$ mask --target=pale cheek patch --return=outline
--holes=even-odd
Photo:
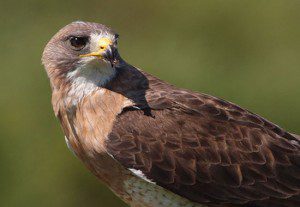
[[[82,62],[81,66],[72,71],[67,74],[67,79],[70,81],[71,85],[70,89],[66,98],[72,100],[73,104],[78,103],[81,99],[97,90],[101,90],[104,85],[108,82],[114,77],[116,72],[114,68],[111,68],[109,64],[108,65],[96,59],[93,59],[88,62],[84,63]]]

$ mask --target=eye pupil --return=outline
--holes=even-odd
[[[71,37],[70,40],[70,44],[77,49],[82,49],[86,44],[88,40],[88,38],[86,37]]]

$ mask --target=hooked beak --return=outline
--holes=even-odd
[[[101,38],[98,43],[97,48],[98,46],[98,51],[89,53],[90,54],[85,54],[78,56],[81,57],[90,57],[92,56],[109,61],[112,67],[114,67],[115,66],[117,61],[116,58],[116,50],[114,46],[112,41],[110,39],[106,38]]]

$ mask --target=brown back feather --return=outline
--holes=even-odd
[[[246,206],[300,206],[299,198],[300,182],[300,148],[299,139],[268,121],[256,115],[233,104],[214,97],[185,90],[178,89],[151,76],[138,72],[140,76],[139,81],[142,81],[141,77],[146,78],[138,87],[133,87],[132,92],[137,91],[140,96],[135,96],[133,100],[140,109],[135,108],[125,109],[117,118],[112,131],[106,144],[109,152],[113,157],[126,167],[141,170],[150,179],[159,185],[195,202],[213,204],[227,203]],[[120,75],[118,83],[127,83]],[[127,92],[118,88],[119,92],[129,97]],[[112,85],[110,90],[116,90]]]

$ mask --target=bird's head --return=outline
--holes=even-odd
[[[104,25],[96,23],[76,21],[64,27],[49,41],[44,50],[42,60],[43,63],[50,79],[54,79],[58,77],[72,80],[81,77],[85,78],[88,81],[96,78],[99,83],[107,81],[114,73],[115,69],[120,63],[121,59],[117,50],[117,43],[118,35],[109,28]]]

